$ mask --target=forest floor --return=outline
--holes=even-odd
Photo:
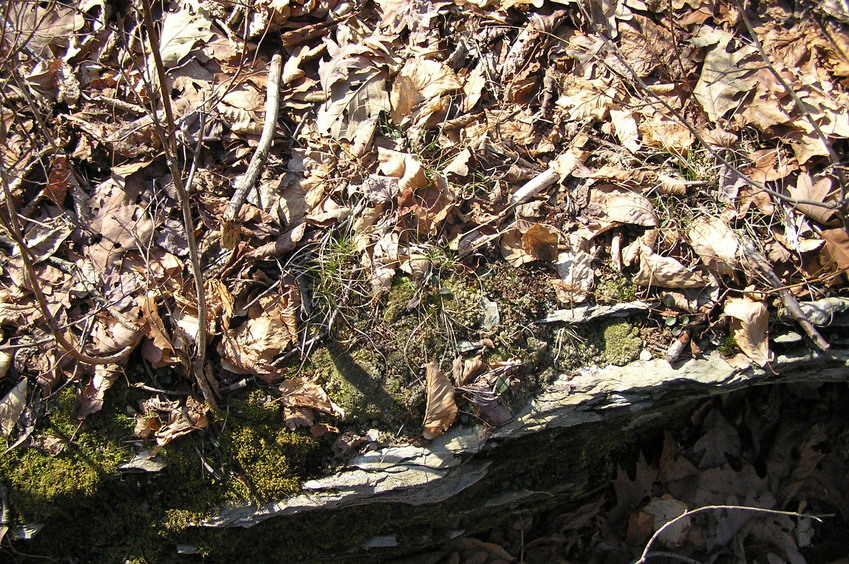
[[[186,0],[135,6],[101,0],[4,2],[0,41],[0,227],[0,431],[3,437],[1,551],[62,559],[156,561],[172,557],[178,533],[226,503],[271,501],[298,492],[303,480],[338,469],[355,452],[396,442],[425,444],[455,425],[499,426],[554,377],[584,367],[660,358],[674,362],[719,350],[733,367],[771,367],[776,346],[807,346],[829,356],[846,342],[837,318],[849,307],[845,286],[849,247],[845,162],[849,136],[849,16],[845,3],[729,0],[562,2],[502,0],[241,2]],[[814,384],[740,392],[708,402],[620,470],[611,491],[581,507],[530,517],[420,557],[422,562],[567,561],[625,562],[635,558],[654,530],[687,509],[731,502],[812,517],[715,510],[684,517],[656,543],[680,561],[827,561],[829,548],[811,540],[849,522],[845,385]],[[638,319],[605,319],[585,329],[563,322],[540,322],[565,310],[636,305],[644,309]],[[119,513],[103,501],[129,488],[146,493]],[[99,514],[82,528],[68,504]],[[820,513],[837,513],[820,525],[811,522]]]

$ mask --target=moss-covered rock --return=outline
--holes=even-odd
[[[638,328],[624,320],[615,320],[607,323],[603,330],[603,358],[606,363],[622,366],[637,359],[642,349],[643,344]]]

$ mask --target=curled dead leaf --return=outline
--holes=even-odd
[[[440,369],[435,361],[430,361],[426,367],[426,378],[427,398],[426,411],[423,423],[423,435],[425,439],[431,440],[443,434],[453,423],[456,418],[458,409],[454,397],[454,387]]]
[[[317,410],[341,419],[345,417],[344,410],[333,402],[325,391],[319,384],[309,381],[304,378],[299,377],[284,381],[278,388],[281,393],[281,403],[294,414],[296,413],[305,420],[309,419],[302,411],[298,411],[296,408]]]
[[[688,235],[691,247],[700,257],[706,266],[714,269],[721,274],[731,274],[739,265],[736,257],[739,244],[736,235],[720,218],[700,216],[692,222]]]
[[[724,312],[729,318],[729,325],[731,333],[738,347],[747,357],[760,366],[764,366],[769,363],[770,359],[769,345],[767,339],[769,315],[768,310],[765,304],[745,298],[729,298],[725,303]]]
[[[647,287],[680,288],[695,288],[705,286],[705,281],[701,275],[686,267],[674,258],[657,255],[648,247],[642,244],[641,251],[641,265],[640,270],[634,278],[634,283],[639,286]]]

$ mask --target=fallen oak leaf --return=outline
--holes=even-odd
[[[825,202],[833,188],[832,178],[826,177],[820,177],[815,180],[806,172],[798,176],[796,187],[789,187],[790,196],[795,200],[803,200],[815,202]],[[792,204],[797,210],[820,224],[827,225],[835,219],[836,209],[819,206],[798,202]]]
[[[842,271],[849,269],[849,234],[842,228],[837,228],[822,231],[821,236],[825,241],[825,245],[821,248],[820,256],[821,264],[824,266],[836,265],[837,268]]]
[[[426,410],[423,425],[423,435],[425,439],[431,440],[441,435],[452,425],[456,418],[458,409],[454,397],[454,387],[440,369],[435,361],[431,361],[426,366],[426,379],[427,397]]]

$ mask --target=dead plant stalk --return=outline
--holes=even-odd
[[[159,91],[166,117],[167,133],[159,121],[155,106],[150,110],[156,132],[161,141],[166,159],[179,200],[191,263],[191,268],[197,296],[198,322],[195,356],[189,369],[198,385],[207,404],[217,410],[217,405],[211,388],[204,371],[206,348],[207,311],[203,275],[200,262],[200,257],[195,236],[187,186],[182,183],[182,172],[176,160],[175,122],[171,106],[167,78],[160,52],[158,32],[153,21],[150,0],[142,0],[144,22],[150,49],[156,68]],[[150,95],[152,102],[156,99],[156,95]],[[198,138],[203,138],[202,131]]]
[[[710,505],[687,511],[662,525],[650,538],[645,547],[640,557],[634,564],[646,564],[649,558],[649,554],[652,545],[666,530],[674,525],[679,521],[694,515],[710,511],[725,510],[740,510],[745,511],[812,519],[822,523],[821,516],[810,515],[806,515],[801,513],[776,510],[746,506],[730,505]],[[831,515],[824,515],[823,518]]]

